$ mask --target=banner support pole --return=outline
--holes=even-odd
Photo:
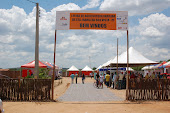
[[[53,70],[52,83],[52,101],[54,98],[54,84],[55,70],[55,60],[56,46],[56,38],[57,30],[55,30],[55,37],[54,50],[54,61],[53,65],[54,63]]]
[[[127,32],[127,72],[126,85],[126,100],[128,100],[129,94],[128,95],[129,83],[129,41],[128,37],[129,39],[128,34],[128,29]]]

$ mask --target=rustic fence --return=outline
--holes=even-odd
[[[44,101],[51,100],[51,79],[19,79],[0,79],[0,98],[3,100],[22,101],[31,101],[35,100]]]
[[[5,75],[11,78],[16,78],[20,77],[20,71],[0,71],[0,74]],[[1,79],[1,75],[0,77]]]
[[[130,80],[129,81],[129,85],[128,96],[128,100],[170,100],[170,80],[168,79],[156,79],[150,80],[151,79],[146,80],[144,79],[132,79]]]

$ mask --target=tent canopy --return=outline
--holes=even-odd
[[[30,62],[21,66],[21,68],[35,68],[35,60],[34,60]],[[47,68],[47,66],[40,61],[39,62],[39,68]]]
[[[154,65],[155,66],[160,64],[155,64],[153,65],[148,65],[142,68],[142,70],[148,70],[153,69]]]
[[[90,67],[86,66],[80,71],[93,71]]]
[[[79,71],[74,65],[70,67],[67,71]]]
[[[59,66],[55,65],[55,69],[59,69]],[[54,64],[52,63],[49,63],[53,68]]]
[[[40,61],[48,67],[46,68],[53,68],[53,66],[49,63],[44,61]]]
[[[102,65],[101,65],[95,70],[100,70],[98,69],[102,68]]]
[[[109,66],[113,59],[112,59],[108,61],[102,65],[102,67],[106,67]]]
[[[129,67],[133,67],[142,65],[146,65],[157,64],[159,63],[150,60],[146,58],[132,47],[130,47],[129,50]],[[127,51],[123,53],[119,56],[118,57],[118,66],[121,67],[126,67],[127,65]],[[117,61],[117,57],[115,57],[112,61],[111,59],[109,66],[116,67]]]
[[[152,68],[154,69],[163,68],[163,65],[167,63],[168,62],[163,61],[163,62],[159,64]]]
[[[170,67],[170,61],[166,63],[164,62],[163,61],[164,64],[159,66],[158,68],[166,68]]]

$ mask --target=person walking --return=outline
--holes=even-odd
[[[76,81],[76,85],[77,83],[78,74],[76,73],[75,75],[76,79],[75,78]]]
[[[108,71],[105,77],[106,79],[106,83],[108,89],[109,85],[110,76]]]
[[[82,82],[84,85],[85,76],[83,72],[82,78]]]
[[[72,80],[72,85],[74,82],[73,83],[74,80],[74,76],[76,76],[72,73],[70,76]]]

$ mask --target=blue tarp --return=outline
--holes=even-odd
[[[104,69],[104,71],[117,70],[116,68],[114,69]],[[121,70],[126,71],[126,68],[118,68],[118,70]],[[103,71],[103,69],[99,69],[99,71]]]

